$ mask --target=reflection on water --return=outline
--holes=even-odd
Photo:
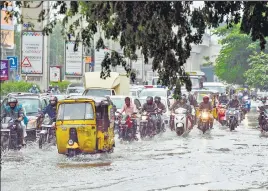
[[[267,138],[260,138],[258,130],[252,128],[252,121],[254,116],[249,115],[245,121],[236,130],[236,132],[232,132],[227,128],[222,128],[216,123],[210,134],[202,134],[195,127],[187,137],[178,137],[175,132],[167,131],[162,135],[146,141],[139,141],[132,143],[127,143],[121,144],[116,139],[116,147],[114,153],[110,154],[87,155],[83,155],[72,158],[68,158],[57,153],[56,147],[52,146],[43,150],[38,149],[38,144],[29,146],[21,151],[5,153],[3,157],[1,191],[18,190],[59,191],[68,190],[72,191],[101,190],[107,191],[112,190],[176,190],[222,190],[255,189],[265,190],[268,186],[268,147]]]

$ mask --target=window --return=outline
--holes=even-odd
[[[141,105],[138,99],[135,99],[134,101],[134,105],[135,103],[137,110],[140,106],[141,108]]]
[[[111,99],[113,103],[116,107],[117,109],[121,109],[125,103],[125,102],[124,98],[111,98]]]
[[[45,99],[42,99],[41,104],[42,104],[41,109],[44,109],[47,105]]]
[[[40,100],[38,99],[27,98],[19,97],[18,99],[17,97],[18,103],[19,104],[21,104],[25,110],[26,117],[27,116],[34,116],[38,114],[38,110],[41,106]]]
[[[83,95],[90,96],[96,96],[103,97],[109,95],[111,95],[111,90],[101,89],[87,89],[89,90],[85,90],[85,93],[84,91]]]
[[[57,119],[62,120],[83,120],[94,119],[94,114],[92,105],[89,103],[75,103],[71,104],[65,103],[64,104],[60,104],[59,108],[58,113]]]

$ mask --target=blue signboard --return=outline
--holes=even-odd
[[[10,62],[10,70],[18,70],[18,57],[14,56],[8,56],[7,58]]]

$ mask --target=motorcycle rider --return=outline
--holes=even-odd
[[[59,86],[57,85],[55,86],[54,87],[54,88],[52,92],[54,93],[52,94],[60,94]]]
[[[247,88],[244,88],[243,92],[243,96],[249,96],[249,93]]]
[[[48,88],[47,93],[52,93],[52,88],[54,87],[50,84]]]
[[[186,96],[182,96],[181,99],[177,99],[171,107],[170,109],[172,113],[174,113],[176,109],[181,108],[182,108],[186,109],[188,114],[187,115],[188,120],[190,121],[191,125],[189,128],[190,129],[194,128],[193,127],[193,120],[191,116],[192,112],[192,109],[190,105],[188,103],[187,105],[187,100]],[[172,117],[170,120],[174,120]]]
[[[160,117],[160,125],[158,126],[160,129],[163,121],[163,117],[162,114],[165,113],[166,113],[166,109],[165,105],[161,102],[161,97],[157,96],[155,96],[154,101],[157,106],[157,108],[161,111],[161,115],[159,115]]]
[[[17,134],[19,138],[18,139],[18,147],[21,147],[23,145],[24,141],[23,129],[21,123],[25,115],[24,114],[22,107],[18,106],[18,102],[16,98],[12,97],[11,96],[8,100],[8,106],[4,107],[4,109],[1,115],[1,122],[4,117],[9,117],[19,123],[15,124],[17,125]]]
[[[222,93],[219,98],[219,104],[227,104],[229,102],[228,98],[226,94]]]
[[[196,99],[195,95],[194,95],[190,93],[188,97],[189,102],[191,106],[196,107],[197,107],[198,104]],[[196,91],[196,93],[197,93],[197,92]]]
[[[29,90],[30,93],[32,93],[36,94],[40,93],[40,92],[36,85],[34,83],[33,85]]]
[[[137,111],[136,105],[131,102],[130,97],[126,97],[125,99],[125,103],[122,108],[120,114],[121,112],[121,114],[125,112],[126,116],[126,120],[128,116],[131,117],[133,113]],[[136,137],[136,133],[137,127],[135,126],[133,126],[134,134],[135,138]]]
[[[156,104],[154,103],[153,98],[152,96],[148,96],[146,99],[146,103],[143,104],[142,108],[142,112],[146,111],[147,113],[151,113],[156,111],[158,108]],[[156,126],[157,128],[156,123],[156,116],[154,115],[150,116],[152,117],[152,120],[154,128],[154,134],[156,134],[155,132]]]
[[[199,111],[206,110],[210,111],[211,112],[213,109],[212,103],[210,102],[209,101],[209,97],[210,96],[206,95],[204,96],[203,97],[203,102],[200,103],[199,107]],[[213,128],[213,124],[214,120],[213,115],[210,113],[209,112],[210,127],[211,128]],[[201,130],[199,124],[197,127]]]
[[[233,96],[233,99],[229,101],[229,102],[226,107],[227,107],[227,112],[226,119],[228,123],[228,109],[230,108],[234,108],[240,112],[240,108],[239,110],[240,106],[240,102],[237,95],[235,93]],[[240,116],[242,115],[238,115],[238,121],[240,121]]]
[[[49,118],[53,120],[54,123],[56,120],[56,108],[58,100],[56,96],[51,96],[49,101],[49,105],[43,109],[42,113],[41,113],[40,117],[44,117],[45,114],[48,114]]]
[[[259,107],[266,106],[268,105],[267,98],[266,96],[265,96],[261,98],[261,101],[258,106],[257,109],[258,113],[260,111]]]

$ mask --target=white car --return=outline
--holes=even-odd
[[[145,88],[147,89],[143,89],[140,94],[140,97],[146,97],[150,96],[154,97],[157,96],[165,98],[165,99],[169,108],[171,105],[170,101],[174,99],[171,97],[171,93],[168,89],[164,88]]]
[[[164,104],[166,108],[166,112],[164,113],[163,114],[163,120],[166,125],[169,124],[170,116],[170,112],[169,108],[167,104],[167,98],[165,97],[161,97],[160,95],[161,100],[161,104],[162,103]],[[137,99],[139,99],[142,106],[143,106],[144,103],[145,105],[147,97],[140,97]],[[155,97],[154,95],[153,97]]]

